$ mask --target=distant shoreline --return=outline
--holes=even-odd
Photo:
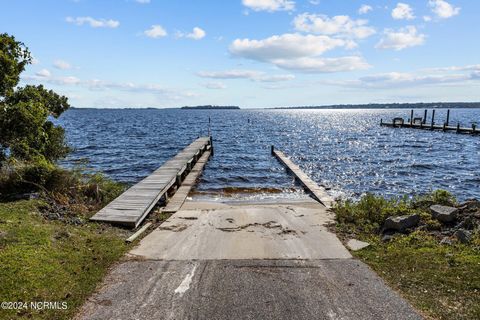
[[[335,105],[313,106],[272,107],[265,107],[241,108],[238,106],[192,106],[165,108],[144,107],[136,108],[132,107],[118,108],[102,108],[84,107],[80,108],[76,107],[72,107],[69,109],[78,110],[88,110],[92,109],[99,110],[161,110],[165,109],[170,110],[174,109],[179,110],[252,110],[258,109],[265,110],[277,110],[316,109],[336,109],[340,110],[345,109],[424,109],[428,108],[443,109],[480,109],[480,102],[438,102],[436,103],[388,103],[382,104],[378,103],[366,104],[345,104]]]
[[[365,104],[346,104],[338,105],[316,106],[305,106],[283,107],[275,107],[270,109],[423,109],[428,108],[447,109],[476,108],[480,108],[480,102],[438,102],[434,103],[387,103],[383,104],[379,103]]]
[[[238,110],[241,108],[237,106],[217,106],[209,105],[205,105],[203,106],[185,106],[180,108],[180,109],[187,110]]]

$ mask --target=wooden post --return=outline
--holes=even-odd
[[[449,125],[450,112],[450,109],[447,110],[446,127],[447,126]]]
[[[414,111],[412,108],[410,118],[410,125],[412,126],[413,125],[413,121]]]
[[[427,109],[425,109],[424,113],[423,124],[426,124],[427,114]]]
[[[271,145],[271,155],[274,155],[274,145]]]
[[[460,124],[458,121],[457,126],[456,133],[459,133],[460,131]]]
[[[437,110],[433,109],[432,112],[431,127],[433,128],[435,121],[434,123],[435,115],[435,111]]]
[[[210,143],[211,149],[210,147],[211,152],[211,156],[214,156],[214,149],[213,142],[213,138],[214,137],[210,136]]]
[[[472,126],[472,133],[474,134],[476,130],[476,124],[473,123]]]
[[[381,125],[383,125],[383,119],[381,119],[380,124]]]

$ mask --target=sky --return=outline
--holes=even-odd
[[[403,1],[351,0],[126,0],[0,0],[0,32],[13,35],[29,47],[35,59],[22,76],[21,84],[42,84],[68,97],[72,106],[98,108],[177,107],[187,105],[236,105],[245,108],[289,106],[406,102],[480,102],[480,43],[477,29],[480,12],[480,0],[407,0]]]

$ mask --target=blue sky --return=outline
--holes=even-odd
[[[71,104],[77,107],[171,107],[207,104],[261,107],[358,103],[455,101],[480,101],[480,44],[476,28],[480,11],[480,1],[464,0],[407,0],[403,1],[349,0],[230,0],[226,1],[202,0],[179,1],[143,0],[0,0],[0,32],[7,32],[26,44],[36,59],[23,75],[22,84],[43,84],[69,97]]]

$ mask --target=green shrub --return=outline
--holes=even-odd
[[[407,198],[396,198],[388,199],[368,193],[357,202],[350,200],[337,203],[334,209],[339,223],[350,223],[364,226],[369,225],[374,229],[380,228],[383,224],[387,217],[410,214],[415,212]]]
[[[428,210],[429,207],[434,204],[437,204],[449,206],[453,206],[457,205],[457,200],[452,194],[445,190],[436,190],[427,194],[418,196],[413,199],[412,204],[413,207],[425,210]]]
[[[51,205],[56,207],[60,206],[67,207],[74,213],[78,213],[85,214],[98,209],[111,201],[124,191],[125,185],[111,180],[99,173],[90,173],[82,168],[78,168],[71,170],[64,169],[56,166],[44,160],[39,160],[35,162],[29,162],[9,161],[9,164],[0,168],[0,199],[9,199],[16,198],[22,194],[37,193]]]

